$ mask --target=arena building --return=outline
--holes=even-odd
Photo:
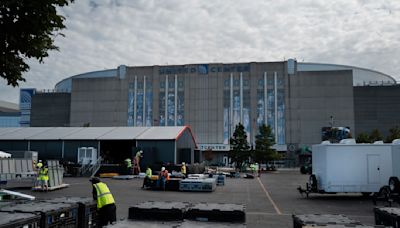
[[[5,127],[19,127],[20,125],[20,114],[18,105],[16,104],[0,100],[0,128]]]
[[[239,122],[243,124],[248,136],[249,143],[253,145],[260,125],[265,123],[271,127],[276,140],[276,148],[280,151],[296,151],[299,147],[306,146],[321,142],[321,129],[330,125],[349,127],[353,135],[377,128],[383,133],[400,122],[400,88],[393,77],[376,71],[352,66],[298,62],[293,59],[279,62],[257,62],[224,64],[220,63],[155,66],[139,66],[129,67],[122,65],[114,69],[85,73],[67,78],[59,82],[53,91],[23,91],[32,96],[27,126],[53,127],[60,126],[78,127],[82,126],[101,127],[130,126],[191,126],[200,150],[210,148],[214,151],[228,151],[230,137]],[[217,160],[223,160],[224,152]]]

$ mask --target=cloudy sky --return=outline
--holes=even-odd
[[[66,18],[67,29],[63,31],[65,37],[57,36],[56,43],[61,50],[50,53],[44,64],[40,64],[33,60],[29,61],[31,67],[30,71],[24,74],[28,82],[19,84],[23,88],[52,89],[56,83],[67,77],[86,72],[114,68],[122,64],[130,66],[176,64],[223,62],[281,61],[288,58],[295,58],[299,61],[343,64],[369,68],[391,75],[400,81],[400,0],[337,0],[333,1],[319,0],[282,0],[278,1],[268,0],[144,0],[76,0],[74,4],[59,10]],[[0,100],[18,103],[20,89],[7,86],[5,80],[0,80]]]

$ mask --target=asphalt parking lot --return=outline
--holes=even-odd
[[[324,213],[337,214],[343,214],[351,218],[359,221],[366,225],[374,225],[373,205],[371,199],[362,197],[361,194],[314,195],[307,199],[300,195],[296,189],[300,185],[304,185],[308,178],[308,175],[302,175],[296,170],[282,170],[277,172],[263,173],[261,177],[253,179],[235,178],[227,178],[224,186],[218,186],[216,191],[211,193],[189,192],[167,192],[144,190],[141,189],[142,179],[124,180],[118,180],[103,178],[103,182],[107,183],[116,200],[117,206],[117,215],[119,219],[127,218],[129,207],[141,202],[152,201],[206,202],[246,204],[246,221],[247,227],[293,227],[292,218],[292,214]],[[91,197],[91,185],[87,178],[65,178],[64,182],[70,184],[70,187],[63,189],[46,193],[38,192],[33,192],[26,190],[20,191],[25,193],[35,195],[38,199],[66,196],[70,196]]]

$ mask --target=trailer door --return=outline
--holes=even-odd
[[[368,183],[371,184],[376,184],[380,182],[380,169],[379,165],[380,161],[380,156],[378,155],[373,155],[369,154],[368,156],[367,154],[368,170]]]

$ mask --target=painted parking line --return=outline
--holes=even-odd
[[[261,181],[259,177],[257,177],[258,182],[259,182],[261,187],[265,193],[268,199],[271,203],[275,210],[278,215],[282,215],[282,213],[275,203],[270,195]]]

